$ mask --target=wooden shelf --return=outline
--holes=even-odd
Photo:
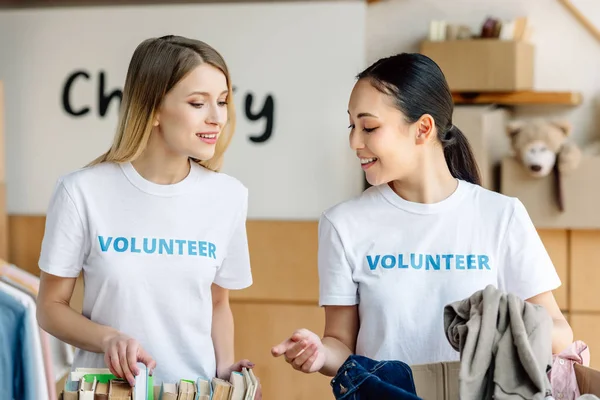
[[[494,93],[473,93],[453,92],[453,97],[455,104],[487,104],[510,105],[556,105],[575,106],[581,104],[582,100],[582,95],[577,92],[549,92],[527,91],[520,92]]]

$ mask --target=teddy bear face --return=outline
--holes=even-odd
[[[548,121],[540,119],[536,119],[528,121],[515,121],[509,124],[507,131],[511,141],[511,145],[517,157],[521,162],[529,174],[534,177],[544,177],[551,173],[558,158],[557,154],[559,153],[571,131],[570,125],[564,121]]]
[[[548,145],[544,140],[536,140],[526,144],[520,151],[519,157],[522,162],[524,167],[528,170],[529,174],[535,177],[542,177],[548,175],[552,170],[556,162],[557,155]]]

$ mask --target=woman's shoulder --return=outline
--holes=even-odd
[[[382,200],[379,186],[371,186],[360,193],[347,199],[337,203],[324,210],[321,217],[327,219],[332,222],[345,221],[352,219],[360,218],[365,215],[365,211],[370,207],[375,205]]]
[[[523,205],[518,198],[501,193],[497,191],[474,184],[466,182],[462,182],[465,187],[467,194],[467,198],[475,204],[469,205],[469,206],[481,211],[485,215],[490,216],[494,214],[499,214],[504,216],[509,215],[509,216],[517,209]]]
[[[248,189],[239,179],[220,171],[215,171],[207,169],[204,167],[197,164],[193,164],[193,168],[197,168],[199,172],[209,178],[208,181],[220,191],[227,193],[227,194],[238,195],[245,197],[248,195]]]
[[[63,185],[68,188],[74,189],[86,186],[92,186],[97,187],[105,183],[106,179],[114,175],[119,169],[118,164],[110,162],[104,162],[92,165],[84,166],[80,168],[72,170],[59,176],[57,181],[58,185]]]
[[[497,208],[514,207],[519,200],[518,198],[511,196],[505,194],[482,186],[467,182],[462,182],[470,198],[476,201],[485,208]]]

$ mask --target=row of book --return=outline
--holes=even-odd
[[[252,370],[244,368],[241,372],[233,372],[229,381],[217,378],[207,379],[199,376],[196,381],[183,379],[178,382],[155,385],[152,377],[144,364],[139,363],[140,374],[135,378],[135,386],[133,387],[126,381],[113,376],[108,369],[90,368],[78,368],[71,372],[65,382],[65,386],[61,395],[61,400],[254,400],[258,386],[258,382]]]

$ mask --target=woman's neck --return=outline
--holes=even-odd
[[[150,139],[148,145],[142,153],[136,160],[132,161],[132,165],[143,178],[151,182],[158,184],[166,185],[178,183],[186,178],[190,171],[190,162],[188,157],[173,154],[165,150],[165,146],[159,146]]]
[[[399,196],[408,201],[417,203],[430,204],[437,203],[449,197],[457,188],[458,182],[452,175],[447,164],[441,148],[428,154],[424,154],[419,166],[413,170],[412,174],[401,180],[397,180],[390,182],[390,186]]]

